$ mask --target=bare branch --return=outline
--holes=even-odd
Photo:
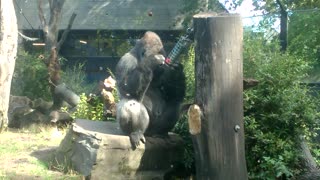
[[[28,41],[35,41],[40,39],[38,38],[32,38],[25,35],[19,32],[17,33],[24,39]]]
[[[47,31],[48,30],[45,31],[46,26],[47,28],[47,23],[45,18],[44,15],[42,7],[42,0],[38,0],[38,9],[39,13],[38,13],[40,20],[42,27],[43,25],[43,29],[46,33]]]
[[[70,31],[73,24],[75,18],[77,14],[73,13],[69,20],[69,21],[68,25],[66,29],[63,33],[62,36],[57,45],[57,49],[59,53],[60,48],[67,37],[67,36]]]

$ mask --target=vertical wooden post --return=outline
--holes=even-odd
[[[0,132],[6,128],[8,124],[8,113],[11,83],[15,65],[15,61],[17,52],[18,38],[18,34],[17,21],[13,1],[11,0],[0,0]]]
[[[200,114],[201,129],[196,133],[192,133],[195,150],[197,173],[197,179],[226,180],[246,180],[247,178],[244,144],[243,107],[243,83],[242,60],[242,47],[243,31],[241,17],[238,15],[226,14],[220,15],[209,13],[204,14],[198,14],[194,16],[195,42],[195,62],[196,84],[195,102],[200,108]],[[189,113],[196,112],[191,110],[189,108]],[[189,114],[189,117],[198,117],[193,116]]]

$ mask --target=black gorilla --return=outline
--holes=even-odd
[[[136,44],[133,49],[122,57],[116,67],[116,74],[117,86],[120,97],[120,101],[117,106],[117,119],[120,123],[121,129],[128,133],[132,144],[134,148],[140,144],[140,140],[145,143],[144,135],[166,135],[174,126],[179,116],[179,110],[185,94],[185,80],[182,65],[178,64],[168,65],[163,63],[165,54],[161,40],[158,35],[153,32],[148,31],[144,35]]]

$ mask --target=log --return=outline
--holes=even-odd
[[[195,101],[196,106],[189,110],[192,123],[196,126],[193,131],[192,137],[195,151],[196,169],[196,175],[197,179],[228,180],[248,179],[245,159],[244,136],[243,111],[243,83],[242,60],[242,46],[243,30],[240,15],[224,14],[203,13],[194,16],[195,41],[195,72],[196,76],[195,81],[196,86]],[[197,126],[202,126],[198,129]]]
[[[90,121],[91,120],[76,119],[65,138],[64,138],[55,154],[55,161],[58,165],[64,164],[75,170],[87,178],[96,179],[164,179],[164,176],[174,168],[176,162],[181,162],[183,157],[183,141],[177,134],[170,134],[167,138],[153,137],[146,137],[146,143],[139,146],[137,149],[133,150],[132,149],[129,137],[120,130],[118,123],[114,122]]]

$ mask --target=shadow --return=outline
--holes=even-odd
[[[148,173],[153,180],[161,179],[169,180],[178,179],[187,179],[191,177],[192,172],[188,172],[187,170],[181,162],[183,161],[184,143],[182,139],[179,135],[171,133],[167,136],[146,137],[145,150],[142,156],[138,170],[135,176],[139,177],[140,173],[144,175],[144,179]]]
[[[52,159],[56,150],[59,147],[53,146],[49,147],[48,147],[37,150],[32,152],[30,155],[36,158],[40,161],[46,164],[50,163],[50,162]]]

